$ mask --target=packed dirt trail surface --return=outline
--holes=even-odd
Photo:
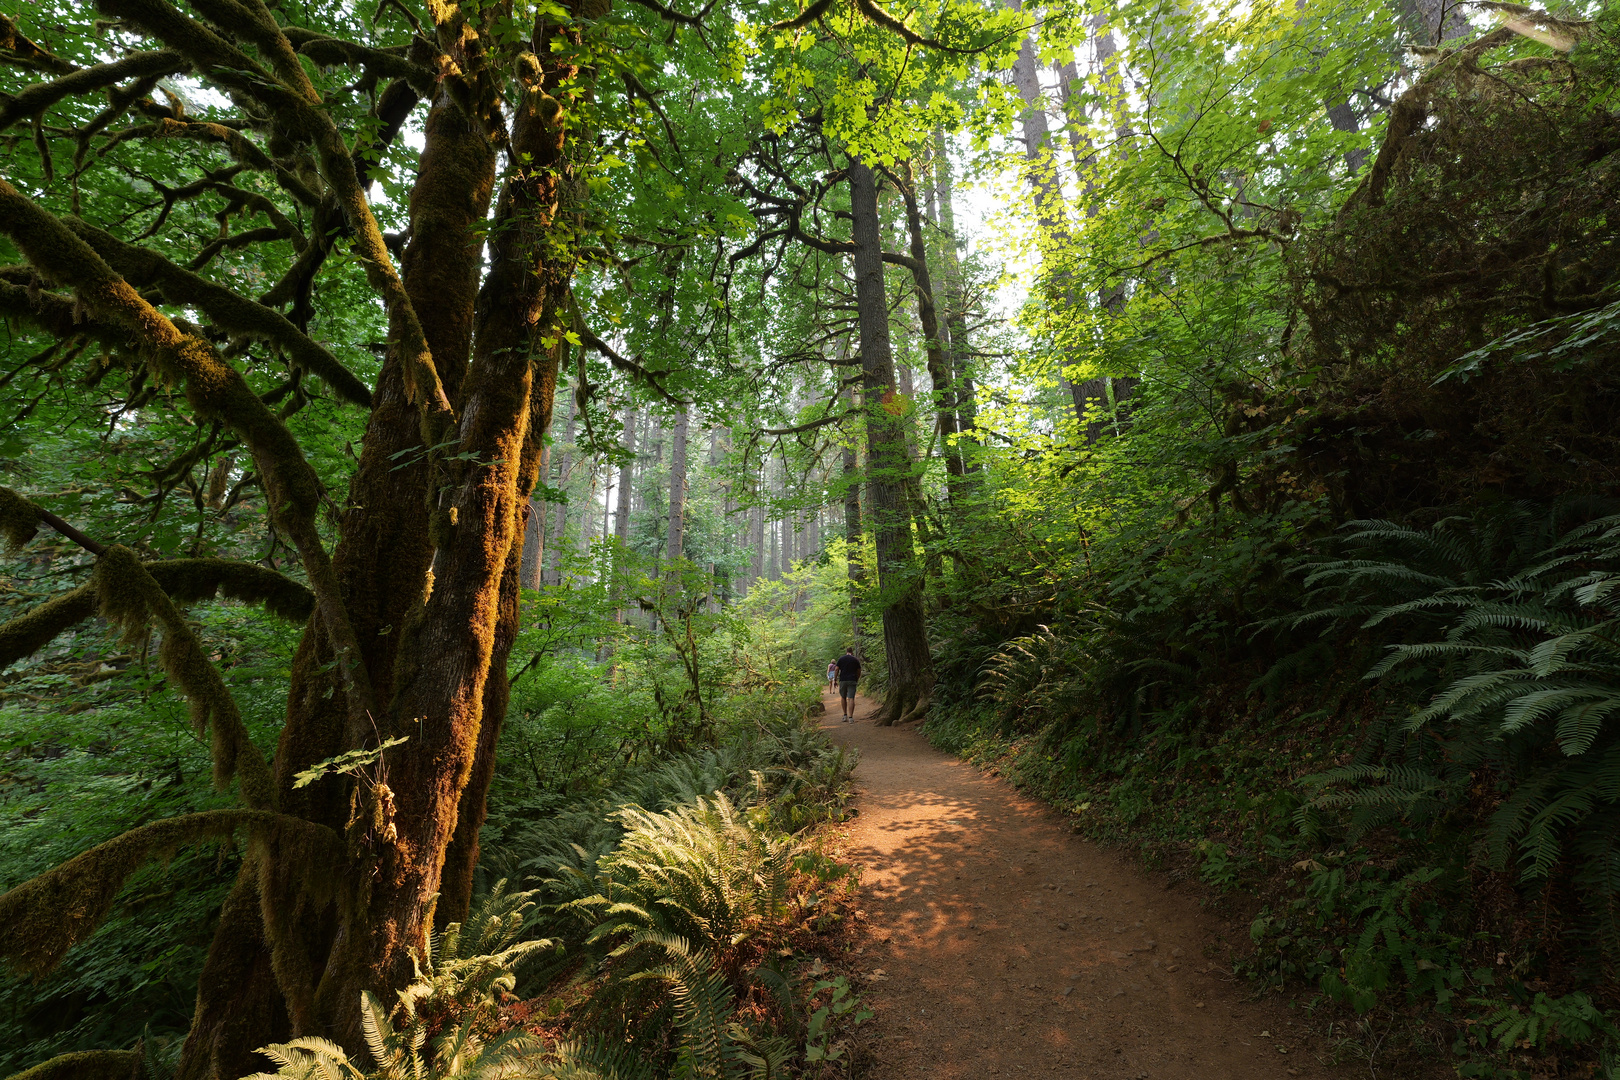
[[[933,749],[915,728],[879,728],[866,721],[874,703],[860,697],[855,723],[842,723],[836,698],[828,695],[822,727],[835,741],[861,749],[855,780],[858,811],[845,856],[863,868],[855,963],[866,1002],[877,1014],[857,1035],[859,1075],[874,1080],[948,1080],[992,1076],[1105,1080],[1259,1080],[1350,1075],[1323,1065],[1302,1016],[1275,1002],[1250,1003],[1246,987],[1204,957],[1214,936],[1235,930],[1139,868],[1077,836],[1049,809],[967,764]]]

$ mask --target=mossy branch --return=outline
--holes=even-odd
[[[159,50],[133,55],[116,61],[80,69],[53,81],[33,84],[15,95],[0,95],[0,132],[20,121],[40,114],[64,98],[88,94],[125,80],[177,74],[190,66],[181,54],[172,50]]]
[[[0,537],[4,538],[8,550],[17,550],[33,539],[44,520],[44,510],[11,489],[0,487]]]
[[[77,1052],[61,1055],[14,1075],[10,1080],[140,1080],[144,1075],[144,1054],[138,1050],[98,1050]]]
[[[363,68],[370,75],[408,81],[423,97],[431,97],[437,88],[438,76],[434,69],[415,62],[407,49],[395,51],[367,47],[351,41],[317,33],[308,29],[286,26],[281,29],[300,55],[307,56],[324,67],[346,66]]]
[[[215,782],[222,787],[240,772],[240,796],[249,807],[265,809],[273,805],[274,781],[263,755],[248,735],[237,706],[216,666],[209,660],[193,630],[171,598],[130,549],[115,544],[98,559],[93,578],[100,613],[132,639],[144,633],[154,618],[163,630],[159,664],[187,700],[193,725],[199,735],[212,729],[211,755]]]
[[[311,876],[334,873],[345,852],[341,838],[329,828],[304,819],[259,809],[223,809],[165,819],[128,831],[0,895],[0,956],[25,972],[40,976],[52,970],[72,946],[89,937],[106,917],[126,879],[149,861],[168,857],[180,847],[213,839],[226,839],[246,829],[260,845],[295,844],[309,862]],[[319,865],[329,859],[333,868]]]
[[[81,220],[66,217],[63,222],[130,284],[138,288],[156,286],[171,304],[195,307],[228,333],[247,335],[272,342],[306,370],[324,379],[337,393],[349,402],[369,409],[372,391],[323,347],[312,340],[282,314],[176,264],[152,250],[126,242]]]
[[[32,265],[50,279],[73,288],[94,318],[124,326],[134,334],[151,368],[169,382],[184,380],[186,398],[202,418],[222,421],[241,437],[252,453],[276,523],[298,549],[315,593],[323,624],[333,644],[353,715],[376,714],[370,682],[330,559],[317,527],[321,483],[288,429],[207,340],[184,333],[148,303],[87,244],[57,219],[0,179],[0,230],[9,236]]]
[[[61,341],[71,340],[81,335],[104,344],[111,352],[132,350],[136,343],[132,334],[124,328],[87,317],[81,308],[70,298],[12,281],[2,281],[0,285],[0,317],[25,320]]]
[[[1358,206],[1380,207],[1395,165],[1409,138],[1421,130],[1428,117],[1428,104],[1435,89],[1459,67],[1465,68],[1486,52],[1512,41],[1515,35],[1513,30],[1502,26],[1455,50],[1445,52],[1392,106],[1384,140],[1365,179],[1346,200],[1340,212],[1340,220]]]
[[[95,589],[87,583],[35,606],[23,614],[0,624],[0,669],[37,652],[58,635],[92,616],[95,610]]]
[[[306,622],[316,606],[309,588],[272,570],[254,564],[214,559],[182,559],[142,564],[174,602],[184,604],[205,601],[220,596],[263,606],[267,612],[296,623]],[[89,583],[58,595],[0,625],[0,669],[33,654],[60,634],[95,614],[96,596],[94,584]]]
[[[76,70],[75,65],[56,56],[17,31],[15,21],[0,13],[0,52],[5,52],[4,62],[62,75],[69,74]]]
[[[293,87],[275,80],[241,51],[164,0],[97,0],[98,9],[155,37],[189,57],[196,68],[227,87],[260,102],[276,115],[278,125],[288,137],[313,145],[322,170],[353,233],[354,247],[364,266],[369,284],[381,295],[389,318],[389,338],[401,357],[409,400],[422,411],[425,442],[433,446],[442,441],[455,419],[420,322],[388,251],[351,155],[331,116],[319,107],[318,99],[297,89],[303,70],[288,40],[256,0],[253,11],[239,10],[234,18],[214,10],[223,6],[210,0],[209,17],[219,14],[233,30],[256,42],[276,61],[278,73],[295,80]]]

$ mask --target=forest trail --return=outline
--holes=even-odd
[[[1053,811],[1001,781],[931,747],[915,728],[879,728],[866,721],[876,703],[860,697],[856,723],[841,723],[836,696],[828,695],[821,727],[832,739],[862,752],[854,777],[858,814],[849,830],[846,858],[862,866],[862,901],[853,963],[874,1018],[858,1035],[865,1067],[855,1074],[875,1080],[951,1080],[992,1076],[1098,1080],[1263,1080],[1342,1075],[1321,1063],[1322,1040],[1306,1036],[1304,1017],[1272,1001],[1248,1002],[1248,989],[1205,959],[1205,947],[1219,935],[1240,932],[1118,856],[1076,836]]]

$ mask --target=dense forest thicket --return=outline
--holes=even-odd
[[[827,852],[854,765],[807,721],[826,660],[855,645],[882,725],[920,721],[934,743],[994,767],[1249,922],[1251,943],[1224,962],[1304,1008],[1344,1019],[1341,1051],[1383,1075],[1620,1076],[1620,302],[1618,33],[1606,8],[1409,0],[1027,2],[540,0],[38,0],[0,15],[0,530],[6,539],[0,669],[0,1073],[51,1078],[846,1076],[863,1004],[825,957],[854,912],[855,876]]]

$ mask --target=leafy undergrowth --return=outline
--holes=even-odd
[[[828,825],[844,820],[853,758],[786,708],[773,719],[722,736],[715,744],[642,762],[548,815],[506,821],[484,866],[500,874],[467,924],[447,929],[396,1004],[366,999],[369,1060],[351,1058],[333,1044],[305,1039],[267,1048],[281,1078],[327,1075],[355,1080],[496,1076],[622,1080],[691,1077],[731,1080],[846,1076],[848,1035],[870,1016],[847,979],[827,963],[854,913],[855,873],[830,853]]]

